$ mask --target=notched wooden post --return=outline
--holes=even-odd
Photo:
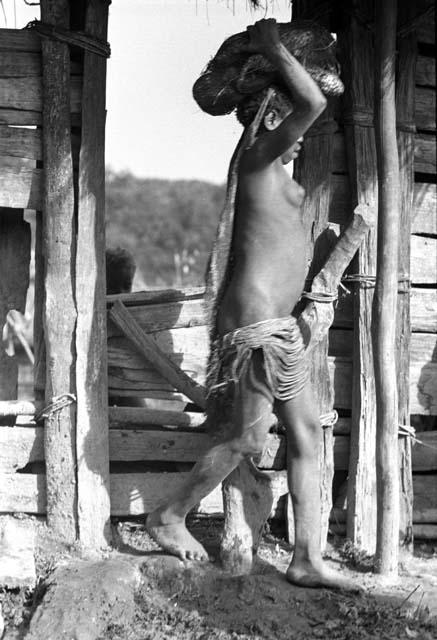
[[[44,173],[43,198],[45,273],[45,294],[43,318],[46,349],[46,403],[50,403],[54,397],[67,393],[75,394],[75,332],[77,312],[74,297],[74,264],[76,252],[74,209],[73,167],[71,147],[70,98],[70,54],[68,45],[48,38],[42,38],[43,85],[43,155]],[[76,422],[76,405],[72,403],[49,415],[45,421],[44,435],[47,489],[47,521],[54,533],[69,542],[75,542],[77,535]],[[41,0],[41,16],[43,21],[60,27],[69,28],[69,0]]]
[[[109,451],[108,426],[107,340],[106,321],[105,244],[105,142],[106,58],[85,49],[84,54],[81,143],[79,161],[78,215],[76,271],[76,301],[78,313],[75,347],[76,345],[77,430],[76,435],[78,490],[78,526],[80,542],[88,549],[98,549],[105,546],[110,540]],[[85,31],[87,35],[103,41],[107,39],[108,0],[88,0],[85,21]]]

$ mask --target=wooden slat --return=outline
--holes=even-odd
[[[25,165],[20,166],[15,163],[4,158],[0,159],[0,206],[18,209],[42,209],[42,170],[31,168]]]
[[[205,421],[205,414],[198,412],[189,412],[128,407],[109,407],[109,429],[131,428],[143,426],[164,426],[179,427],[185,429],[195,429],[201,427]]]
[[[40,461],[44,460],[43,427],[30,426],[32,427],[0,427],[0,473],[12,473],[26,466],[29,462]]]
[[[411,238],[411,280],[413,284],[437,284],[437,238],[431,238],[412,235]]]
[[[111,428],[109,432],[109,454],[111,462],[177,462],[194,463],[211,444],[211,438],[205,432],[193,432],[134,429],[117,429]],[[28,463],[44,461],[43,427],[29,426],[23,427],[0,427],[0,473],[12,473],[25,467]],[[257,463],[259,468],[280,470],[286,467],[286,447],[284,435],[268,434],[262,457]],[[334,451],[335,469],[340,470],[348,470],[349,439],[347,435],[335,435]],[[421,463],[421,469],[437,469],[437,459],[429,454]],[[434,442],[434,439],[425,436],[429,442]]]
[[[413,472],[437,471],[437,431],[429,431],[427,432],[417,432],[416,437],[419,442],[413,443],[412,452]],[[437,504],[435,506],[437,510]],[[435,521],[437,522],[437,517]]]
[[[414,209],[411,232],[414,233],[433,234],[437,235],[437,192],[436,194],[437,184],[415,183],[414,192]]]
[[[42,123],[42,112],[16,109],[8,109],[0,108],[0,124],[3,125],[32,126],[40,126]]]
[[[420,289],[412,287],[410,293],[411,328],[413,332],[428,332],[430,333],[436,330],[437,324],[437,291],[434,289]]]
[[[419,134],[415,137],[414,160],[414,170],[417,172],[435,175],[436,173],[436,139],[435,134]]]
[[[41,52],[21,52],[9,50],[11,51],[0,51],[0,77],[4,78],[9,77],[41,77],[42,73]],[[0,31],[0,38],[2,37]]]
[[[129,307],[129,311],[141,328],[149,333],[160,331],[167,329],[186,328],[205,325],[207,320],[203,298],[189,300],[133,307]],[[122,331],[112,322],[109,319],[108,326],[108,337],[119,336],[123,335]]]
[[[47,509],[46,490],[46,477],[42,474],[14,474],[0,473],[0,512],[12,513],[22,512],[32,514],[45,514]]]
[[[171,387],[151,367],[147,368],[141,360],[123,339],[115,338],[109,341],[108,349],[109,369],[109,389],[115,395],[141,395],[166,398],[176,397]],[[177,329],[155,333],[156,342],[168,353],[176,352],[171,357],[189,375],[193,376],[201,384],[205,384],[205,370],[207,354],[207,327],[194,327],[187,329]],[[330,359],[330,371],[335,384],[335,407],[340,408],[350,408],[351,390],[350,378],[351,366],[351,332],[343,332],[339,329],[332,329],[331,334],[331,353],[339,357]],[[433,383],[434,365],[431,361],[434,335],[417,333],[412,336],[410,393],[413,408],[411,413],[428,413],[429,409],[424,410],[423,399],[419,402],[417,394],[417,381],[427,379],[426,389]],[[432,327],[436,314],[435,292],[427,290],[413,290],[412,305],[413,312],[418,311],[414,325],[424,331]],[[425,408],[434,406],[433,398],[437,393],[431,395],[431,403],[425,404]],[[428,374],[425,378],[422,369]]]
[[[111,516],[137,516],[151,511],[173,494],[186,477],[186,473],[150,473],[111,474]],[[13,513],[20,512],[43,515],[46,511],[45,478],[44,474],[0,474],[0,511]],[[413,522],[415,518],[415,513],[419,513],[418,518],[423,519],[422,513],[427,510],[437,508],[437,475],[417,475],[413,475],[414,503]],[[286,473],[274,473],[272,487],[274,501],[273,516],[283,517],[284,503],[279,499],[287,493]],[[221,487],[218,487],[201,502],[198,511],[205,513],[222,513]]]
[[[0,29],[0,56],[4,51],[6,52],[10,51],[41,52],[41,38],[35,33],[29,30],[7,29]]]
[[[0,156],[8,156],[38,160],[42,160],[42,137],[41,130],[3,126],[0,126]]]
[[[413,332],[425,332],[432,333],[437,326],[437,295],[434,289],[425,289],[412,287],[410,291],[410,297],[411,327]],[[333,327],[334,329],[343,328],[352,328],[353,298],[354,285],[350,283],[345,283],[347,287],[351,290],[351,294],[347,295],[340,291],[339,300],[336,309]]]
[[[42,110],[42,85],[41,78],[31,77],[25,78],[0,78],[0,108],[5,109],[15,109],[19,110],[41,112]],[[71,82],[70,109],[72,113],[80,113],[81,107],[81,96],[82,78],[73,75]]]
[[[26,51],[0,50],[0,77],[5,78],[36,77],[42,78],[42,70],[41,51],[35,52]],[[82,71],[81,65],[76,62],[72,62],[71,67],[71,75],[80,75]]]
[[[416,87],[415,101],[416,125],[418,130],[436,131],[436,90],[431,88]]]
[[[413,333],[411,336],[411,345],[410,352],[412,364],[420,366],[432,361],[437,361],[436,345],[437,341],[437,332],[435,333]],[[352,331],[340,329],[335,329],[330,332],[330,356],[352,359],[353,345],[353,335]]]
[[[201,354],[206,353],[207,345],[207,329],[205,325],[206,317],[204,312],[202,300],[187,300],[189,301],[139,307],[131,307],[130,311],[135,319],[144,330],[154,332],[166,330],[201,327],[199,336],[194,339],[205,345],[201,350]],[[436,324],[433,314],[437,313],[434,294],[426,290],[413,288],[411,292],[412,300],[412,325],[413,331],[432,331]],[[339,289],[339,300],[336,307],[333,327],[337,328],[344,327],[351,327],[352,321],[354,284],[345,282],[350,294]],[[121,336],[121,332],[109,319],[108,326],[108,335],[111,339],[110,344],[115,353],[120,347],[120,342],[112,339]],[[186,339],[190,340],[187,332]]]
[[[435,87],[436,85],[436,77],[435,58],[426,56],[418,56],[416,71],[416,85]]]

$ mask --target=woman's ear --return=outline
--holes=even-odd
[[[281,120],[276,110],[274,109],[270,109],[265,115],[263,121],[265,129],[269,130],[273,130],[280,124]]]

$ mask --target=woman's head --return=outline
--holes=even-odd
[[[263,118],[263,122],[266,128],[275,128],[268,126],[268,122],[274,122],[277,127],[278,122],[283,120],[293,109],[292,103],[289,97],[282,90],[275,88],[274,94],[267,107]],[[245,127],[249,126],[252,122],[260,107],[266,95],[268,88],[254,94],[249,95],[239,103],[236,109],[236,115],[239,122]]]

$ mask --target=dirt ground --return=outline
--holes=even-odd
[[[236,577],[225,574],[217,564],[198,565],[182,562],[159,551],[138,523],[117,523],[115,548],[102,558],[84,560],[77,549],[66,549],[55,545],[47,535],[41,535],[37,557],[38,584],[34,591],[0,591],[0,601],[6,628],[3,640],[127,640],[278,640],[319,638],[348,640],[375,639],[437,639],[437,548],[430,545],[417,547],[413,558],[402,563],[400,579],[394,584],[385,584],[372,574],[370,560],[338,540],[333,540],[326,555],[328,562],[364,586],[364,594],[356,595],[298,588],[287,583],[284,577],[291,550],[278,530],[265,535],[252,575]],[[201,539],[212,555],[217,553],[221,521],[197,518],[190,523],[193,533]]]

